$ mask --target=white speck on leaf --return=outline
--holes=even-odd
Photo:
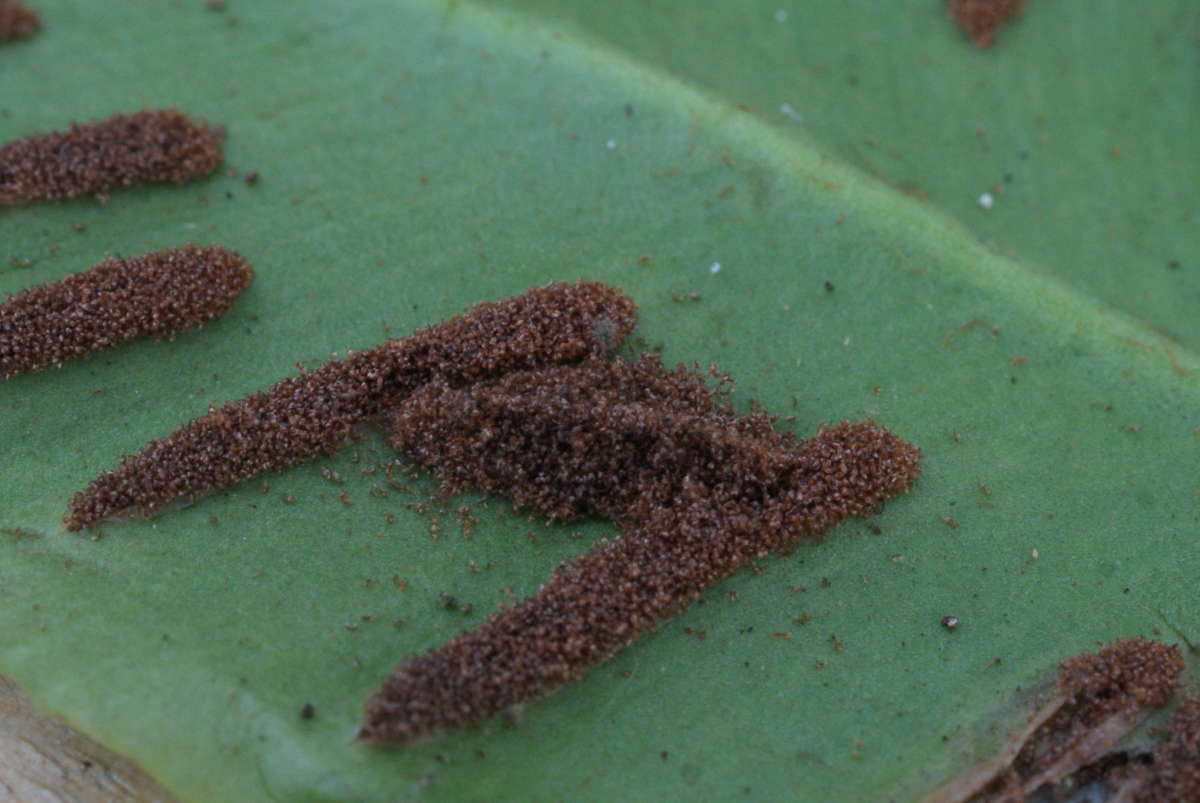
[[[710,274],[716,274],[720,271],[722,266],[720,262],[714,262],[709,268]]]
[[[774,14],[774,18],[777,23],[782,23],[786,22],[788,18],[788,14],[787,10],[781,8],[776,10]]]
[[[614,150],[617,146],[617,142],[611,139],[606,142],[606,147],[610,150]]]
[[[792,120],[796,122],[803,122],[803,115],[788,103],[782,103],[779,108],[780,113]]]
[[[986,211],[990,211],[992,208],[994,203],[994,199],[991,193],[985,193],[979,195],[978,202],[981,208]]]

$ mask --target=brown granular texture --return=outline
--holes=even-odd
[[[1118,641],[1096,653],[1087,653],[1067,659],[1060,664],[1058,683],[1060,693],[1073,702],[1072,722],[1085,728],[1093,726],[1114,713],[1131,713],[1150,707],[1162,707],[1170,699],[1185,665],[1181,650],[1176,646],[1136,637]]]
[[[576,361],[616,349],[636,324],[636,304],[620,291],[595,282],[547,285],[506,301],[480,304],[462,316],[303,373],[274,384],[267,390],[214,409],[163,439],[148,444],[137,455],[125,457],[115,471],[104,473],[72,499],[66,521],[69,529],[78,530],[115,515],[134,512],[147,516],[176,498],[197,496],[235,484],[261,473],[289,468],[320,454],[333,453],[348,438],[355,425],[386,410],[423,385],[436,379],[453,387],[543,365]]]
[[[222,246],[189,246],[165,250],[125,259],[109,258],[88,270],[45,285],[25,289],[0,304],[0,380],[59,364],[138,338],[169,336],[197,327],[223,314],[238,295],[252,283],[253,273],[247,261]]]
[[[0,0],[0,42],[31,37],[41,28],[41,22],[37,13],[17,0]]]
[[[681,367],[669,373],[652,357],[644,356],[635,362],[594,360],[582,364],[511,373],[494,382],[458,388],[436,381],[422,388],[399,407],[392,421],[395,447],[438,474],[447,494],[475,488],[510,497],[517,508],[530,508],[554,520],[566,521],[593,513],[621,521],[637,499],[653,495],[656,502],[669,501],[673,483],[693,459],[695,448],[712,447],[713,427],[758,426],[768,438],[782,438],[762,416],[739,420],[713,409],[724,398],[705,384],[703,378]],[[672,427],[672,436],[663,436],[664,427]],[[680,439],[693,448],[676,448]],[[741,442],[729,444],[736,452]]]
[[[1097,653],[1085,653],[1060,663],[1056,692],[1028,716],[1029,725],[994,757],[968,768],[925,800],[943,803],[1018,803],[1046,793],[1079,788],[1103,778],[1113,799],[1133,803],[1179,803],[1200,801],[1200,700],[1186,699],[1173,718],[1169,738],[1151,753],[1131,753],[1132,742],[1126,739],[1154,708],[1160,708],[1172,700],[1185,665],[1180,648],[1138,637],[1116,642]]]
[[[581,365],[520,372],[460,389],[435,380],[402,403],[394,419],[395,445],[440,474],[448,490],[475,487],[510,495],[518,504],[562,520],[594,512],[616,519],[623,533],[559,569],[535,596],[489,617],[482,626],[400,666],[370,701],[359,737],[377,743],[405,742],[440,729],[477,723],[515,704],[535,699],[581,676],[661,621],[687,607],[708,587],[770,551],[791,549],[801,537],[818,535],[847,516],[868,515],[889,496],[908,490],[919,473],[919,450],[872,423],[840,424],[804,442],[776,431],[767,415],[735,416],[719,390],[707,388],[701,377],[681,368],[665,372],[654,358],[644,357],[633,363],[589,361]]]
[[[950,0],[948,9],[951,17],[975,42],[981,49],[989,48],[994,42],[996,30],[1002,25],[1020,14],[1023,10],[1024,0]]]
[[[1105,782],[1113,793],[1111,799],[1131,803],[1194,803],[1200,800],[1200,697],[1186,696],[1172,717],[1165,739],[1150,752],[1130,762],[1120,762],[1104,775]]]
[[[105,198],[111,190],[134,185],[163,182],[184,183],[209,175],[221,162],[220,137],[217,131],[190,119],[174,108],[116,115],[100,122],[71,125],[69,131],[35,135],[0,146],[0,206],[67,199],[89,195]]]
[[[1096,653],[1086,653],[1067,659],[1060,664],[1057,685],[1061,705],[1029,739],[1014,759],[1013,772],[1003,783],[1020,787],[1025,795],[1068,778],[1086,778],[1095,774],[1093,769],[1110,761],[1112,745],[1136,725],[1149,709],[1163,707],[1171,698],[1185,666],[1181,650],[1176,646],[1137,637],[1115,642]]]
[[[1193,803],[1200,800],[1200,697],[1188,696],[1182,703],[1172,718],[1168,738],[1153,751],[1153,760],[1150,766],[1142,769],[1142,788],[1129,799],[1135,803]]]

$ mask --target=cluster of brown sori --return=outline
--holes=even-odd
[[[1115,778],[1109,776],[1109,785],[1121,791],[1128,788],[1135,791],[1123,797],[1113,797],[1136,803],[1193,803],[1200,800],[1200,697],[1190,696],[1183,700],[1171,719],[1167,738],[1154,749],[1149,763],[1131,765]]]
[[[919,450],[871,422],[833,426],[807,441],[777,431],[767,415],[735,416],[720,386],[709,388],[701,374],[680,368],[665,371],[655,358],[644,356],[636,361],[595,361],[523,371],[461,388],[435,379],[400,404],[392,420],[395,446],[440,475],[448,491],[477,488],[511,497],[516,504],[561,521],[592,513],[612,518],[623,530],[618,539],[602,542],[578,560],[559,569],[537,594],[488,618],[480,627],[399,666],[372,699],[359,737],[376,743],[400,743],[446,728],[477,723],[517,703],[536,699],[587,671],[662,621],[689,606],[705,589],[768,552],[791,549],[802,537],[818,535],[848,516],[868,515],[887,498],[908,489],[919,474]]]
[[[174,108],[116,115],[99,122],[72,125],[68,131],[29,136],[0,146],[0,205],[13,205],[41,201],[53,201],[91,195],[103,198],[112,190],[139,184],[170,182],[180,184],[210,175],[221,162],[221,137],[216,130],[192,120]]]
[[[1115,642],[1096,653],[1083,653],[1060,663],[1056,694],[1028,716],[1029,724],[1010,750],[973,768],[926,800],[941,803],[1017,803],[1048,789],[1082,786],[1102,778],[1112,793],[1111,799],[1137,803],[1189,803],[1200,799],[1200,700],[1185,698],[1171,725],[1168,739],[1146,754],[1135,755],[1133,742],[1125,740],[1151,709],[1161,708],[1174,699],[1185,664],[1180,648],[1140,637]]]
[[[1089,653],[1066,660],[1060,665],[1059,690],[1071,703],[1046,725],[1046,732],[1054,735],[1052,746],[1041,746],[1041,764],[1068,759],[1071,747],[1082,757],[1088,757],[1088,745],[1095,743],[1107,752],[1118,735],[1112,724],[1131,729],[1146,709],[1165,707],[1175,695],[1178,681],[1186,665],[1181,650],[1177,647],[1139,637],[1118,641],[1095,654]],[[1103,776],[1114,792],[1113,799],[1137,803],[1194,803],[1200,799],[1200,698],[1185,698],[1171,721],[1167,737],[1150,753],[1148,761],[1133,761],[1118,764]]]
[[[248,263],[237,254],[219,246],[190,246],[165,250],[130,258],[108,258],[88,270],[45,285],[28,288],[0,303],[0,380],[61,363],[131,340],[148,337],[162,338],[199,326],[223,313],[251,283],[254,275]]]
[[[17,0],[0,0],[0,42],[8,40],[21,39],[30,37],[40,29],[41,23],[37,13]]]
[[[372,698],[360,736],[374,743],[400,743],[444,728],[472,724],[578,677],[659,622],[687,607],[706,588],[757,558],[823,532],[846,517],[872,513],[885,498],[908,489],[919,474],[919,450],[872,423],[840,424],[804,441],[777,431],[766,414],[734,415],[723,379],[711,387],[702,374],[681,367],[666,371],[654,357],[611,358],[636,323],[636,304],[618,290],[590,282],[550,285],[502,302],[481,304],[459,317],[281,381],[266,391],[216,408],[106,472],[72,500],[66,522],[73,531],[116,515],[152,514],[177,498],[191,498],[337,450],[364,419],[388,420],[398,448],[440,474],[448,491],[472,487],[510,496],[516,505],[562,521],[593,514],[613,518],[624,533],[558,570],[536,596],[492,616],[479,628],[401,666]]]
[[[1067,659],[1060,664],[1058,684],[1059,691],[1071,704],[1064,717],[1073,729],[1084,730],[1092,728],[1114,714],[1127,714],[1151,707],[1162,707],[1170,699],[1185,665],[1181,650],[1176,646],[1137,637],[1117,642],[1094,653],[1087,653]]]
[[[617,348],[636,323],[636,304],[620,291],[592,282],[549,285],[508,300],[481,304],[459,317],[294,376],[249,397],[217,407],[163,439],[148,444],[136,455],[126,457],[114,471],[102,474],[72,500],[66,522],[71,531],[94,525],[107,517],[131,513],[150,515],[177,498],[193,498],[234,484],[261,473],[285,469],[322,454],[335,452],[347,439],[355,425],[390,408],[413,391],[435,379],[456,386],[548,364],[572,362]]]
[[[989,48],[994,43],[996,30],[1005,23],[1019,15],[1023,11],[1024,0],[949,0],[949,14],[980,48]]]

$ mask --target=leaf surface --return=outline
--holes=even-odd
[[[60,278],[112,254],[221,241],[254,262],[257,281],[222,320],[169,342],[142,342],[0,385],[0,670],[41,706],[141,766],[183,800],[759,799],[907,799],[950,777],[988,748],[971,734],[1016,688],[1098,641],[1137,634],[1200,634],[1193,587],[1198,570],[1200,380],[1196,320],[1196,171],[1195,15],[1180,1],[1141,12],[1115,1],[1076,11],[1038,3],[984,55],[973,50],[932,5],[819,3],[779,24],[772,6],[751,2],[700,13],[680,4],[613,3],[606,14],[579,5],[430,3],[414,0],[233,3],[221,14],[196,4],[117,3],[100,17],[88,4],[44,0],[45,30],[31,42],[0,48],[0,140],[133,109],[174,105],[228,127],[227,166],[262,175],[252,186],[226,171],[199,185],[125,190],[103,206],[90,200],[0,211],[0,292]],[[602,521],[551,527],[513,515],[505,501],[468,497],[425,513],[430,481],[385,482],[391,448],[373,431],[334,457],[251,482],[153,520],[106,525],[99,541],[62,532],[66,501],[102,469],[207,410],[323,360],[549,281],[584,276],[624,287],[641,305],[640,337],[670,362],[715,362],[739,380],[739,403],[758,399],[806,436],[821,423],[872,416],[926,453],[919,487],[880,514],[729,579],[697,605],[578,682],[508,720],[394,751],[352,743],[364,699],[402,657],[438,645],[508,599],[532,593],[557,564],[616,531]],[[454,520],[460,503],[481,520],[467,540]],[[1006,190],[986,216],[975,198],[998,181]],[[440,593],[472,603],[473,613],[445,609]],[[776,111],[786,101],[805,123]]]

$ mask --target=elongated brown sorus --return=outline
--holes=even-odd
[[[698,377],[682,370],[664,372],[653,359],[594,364],[513,374],[463,389],[433,382],[402,403],[395,418],[395,445],[442,475],[449,490],[473,486],[510,495],[519,503],[561,519],[594,512],[615,518],[623,534],[557,571],[538,593],[510,609],[491,615],[480,627],[399,666],[369,702],[360,738],[377,743],[402,743],[442,729],[477,723],[515,704],[536,699],[564,683],[581,678],[592,667],[695,600],[706,589],[750,561],[819,534],[846,517],[870,514],[889,496],[908,490],[919,473],[919,450],[872,423],[839,424],[804,442],[777,432],[766,415],[736,417]]]
[[[168,182],[180,184],[210,175],[221,162],[221,138],[215,129],[190,119],[175,108],[162,110],[145,110],[130,114],[118,114],[98,122],[71,125],[69,130],[31,136],[0,146],[0,206],[61,200],[91,195],[104,198],[113,190],[140,184]]]
[[[460,316],[322,366],[274,384],[266,391],[217,407],[163,439],[149,443],[137,455],[125,457],[114,471],[103,473],[71,500],[66,522],[71,531],[90,526],[110,516],[132,512],[148,515],[179,497],[196,497],[266,472],[286,469],[318,455],[333,452],[345,441],[354,425],[390,407],[415,389],[436,378],[458,385],[543,365],[572,362],[617,348],[636,323],[636,304],[620,291],[591,281],[574,284],[553,284],[501,302],[482,303]]]
[[[41,28],[41,21],[36,12],[17,0],[0,0],[0,42],[31,37]]]
[[[0,304],[0,380],[61,363],[139,338],[164,338],[197,327],[223,314],[238,295],[252,283],[253,273],[247,261],[222,246],[190,246],[154,252],[130,258],[110,258],[81,273],[71,275],[59,281],[25,289]]]

